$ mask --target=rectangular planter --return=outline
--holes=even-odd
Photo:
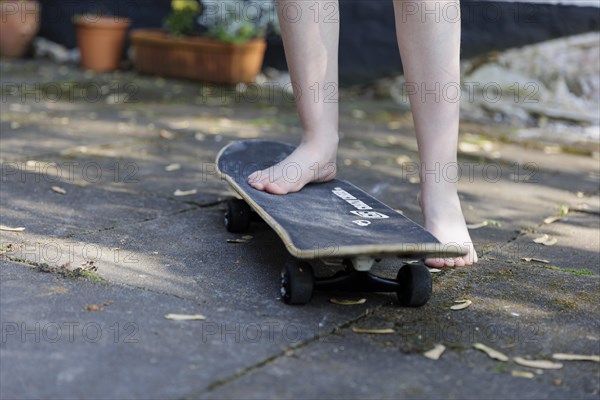
[[[139,29],[131,32],[131,42],[134,52],[134,61],[135,69],[141,73],[152,74],[168,77],[184,78],[207,82],[231,84],[253,82],[260,71],[262,65],[266,44],[265,39],[254,39],[241,44],[226,43],[211,39],[199,37],[174,37],[159,30]]]

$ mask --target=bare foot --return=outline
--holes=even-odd
[[[470,266],[477,262],[478,258],[467,228],[456,189],[453,185],[436,185],[426,189],[424,188],[420,196],[419,202],[424,216],[425,224],[425,228],[430,232],[443,244],[455,244],[468,247],[470,251],[465,256],[452,258],[431,258],[425,260],[425,264],[431,267],[461,267]]]
[[[307,184],[311,182],[324,182],[334,179],[336,175],[336,159],[338,140],[322,140],[304,141],[285,159],[272,167],[252,173],[248,178],[248,183],[257,190],[261,190],[273,194],[285,194],[299,191]]]

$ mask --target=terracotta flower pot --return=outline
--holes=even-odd
[[[14,58],[22,57],[26,52],[31,42],[37,33],[39,28],[39,22],[40,4],[37,0],[19,1],[7,0],[9,1],[0,1],[0,56]]]
[[[81,61],[80,63],[83,68],[103,72],[116,70],[119,66],[122,54],[127,30],[131,23],[129,19],[121,17],[103,17],[92,15],[77,16],[74,21],[76,28],[78,45],[81,55]]]
[[[144,73],[165,76],[190,79],[208,82],[231,84],[253,82],[261,69],[267,42],[263,39],[254,39],[241,44],[224,43],[213,39],[198,37],[174,37],[158,30],[146,29],[132,30],[131,41],[134,51],[134,64],[137,71]]]

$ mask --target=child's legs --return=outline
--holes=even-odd
[[[248,178],[254,188],[274,193],[282,194],[299,190],[310,181],[329,180],[335,178],[335,162],[338,140],[338,57],[339,15],[337,11],[337,1],[301,1],[281,0],[276,3],[287,61],[295,92],[297,107],[303,130],[302,143],[292,155],[274,168],[254,173]],[[296,176],[286,177],[285,172],[302,170],[300,180]],[[335,14],[330,12],[335,5]]]
[[[464,220],[459,201],[455,182],[443,175],[443,171],[454,170],[457,160],[458,125],[459,121],[460,75],[459,59],[461,30],[459,1],[410,1],[394,0],[398,44],[401,52],[403,64],[416,132],[421,164],[421,205],[425,220],[425,227],[444,243],[456,243],[471,247],[470,253],[462,258],[446,260],[426,260],[429,265],[463,266],[473,264],[477,259]]]

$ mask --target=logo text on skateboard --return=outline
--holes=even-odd
[[[340,187],[336,187],[336,188],[332,190],[333,194],[340,198],[344,200],[359,211],[353,210],[351,213],[363,218],[372,219],[385,219],[390,217],[386,215],[375,211],[364,211],[367,210],[372,210],[372,207],[363,202]],[[352,222],[360,226],[366,226],[370,224],[370,222],[365,220],[356,220]]]

